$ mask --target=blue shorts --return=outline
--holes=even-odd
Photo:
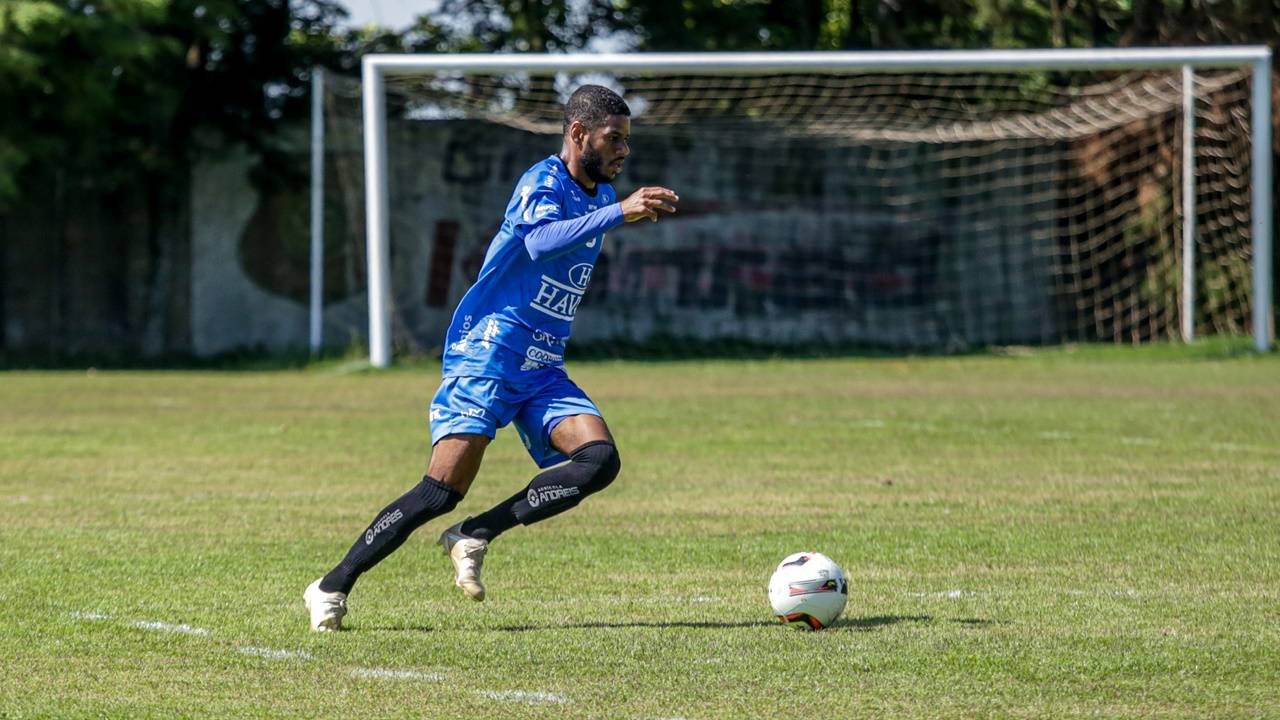
[[[600,416],[600,412],[587,396],[560,367],[544,367],[515,378],[501,379],[461,376],[445,377],[430,406],[430,427],[433,446],[446,436],[457,434],[478,434],[493,438],[497,430],[513,421],[522,440],[531,457],[541,469],[566,461],[567,457],[550,445],[550,435],[557,424],[567,417],[583,414]]]

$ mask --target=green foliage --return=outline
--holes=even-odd
[[[1110,0],[785,0],[680,0],[678,5],[627,0],[445,0],[401,36],[378,28],[344,29],[345,10],[333,0],[0,0],[0,104],[24,110],[0,117],[0,204],[21,194],[24,170],[76,172],[105,185],[131,174],[180,172],[206,130],[271,155],[280,121],[303,114],[310,68],[318,64],[353,73],[365,52],[552,52],[588,48],[597,43],[648,50],[771,50],[1076,46],[1270,40],[1280,34],[1277,0],[1240,0],[1228,3]]]
[[[330,60],[341,51],[333,39],[344,12],[333,0],[309,0],[292,9],[287,0],[59,0],[46,2],[6,2],[0,9],[0,105],[24,108],[22,113],[6,113],[0,122],[0,202],[16,200],[25,185],[39,185],[52,174],[83,179],[82,187],[108,187],[142,175],[165,177],[183,174],[199,135],[206,130],[266,150],[279,121],[301,111],[310,64]]]
[[[1238,0],[1234,2],[1206,2],[1202,0],[836,0],[681,0],[669,4],[630,0],[594,0],[578,3],[555,0],[447,0],[429,18],[438,28],[447,28],[448,45],[456,51],[555,51],[589,46],[594,39],[609,38],[624,46],[656,51],[1002,48],[1273,42],[1280,34],[1280,3],[1276,0]]]
[[[846,0],[764,2],[721,0],[682,0],[679,13],[662,4],[635,2],[620,3],[621,17],[609,16],[616,31],[633,31],[642,48],[656,50],[719,50],[906,49],[1075,46],[1115,44],[1130,5],[1126,0],[1072,0],[1065,2],[1034,0]]]

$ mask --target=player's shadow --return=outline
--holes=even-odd
[[[619,622],[592,622],[534,625],[506,625],[482,629],[485,633],[494,631],[516,633],[570,629],[614,629],[637,628],[670,629],[727,629],[781,626],[779,622],[759,620],[736,622],[679,621]],[[902,623],[933,623],[935,618],[929,615],[885,615],[879,616],[840,618],[829,627],[828,631],[844,630],[848,631],[867,632]],[[397,632],[434,632],[437,628],[419,625],[403,626],[379,626],[363,628],[368,631]],[[973,627],[991,625],[994,621],[976,618],[948,619],[949,622]]]
[[[831,630],[844,629],[860,631],[872,631],[904,622],[925,623],[933,622],[934,618],[929,615],[885,615],[881,616],[857,617],[844,617],[838,619],[827,629]]]
[[[573,629],[607,629],[640,628],[670,629],[674,628],[691,629],[726,629],[768,626],[776,623],[761,621],[733,622],[701,622],[683,621],[663,622],[659,621],[647,622],[591,622],[543,625],[517,625],[501,626],[493,629],[508,632],[524,632],[544,630]]]
[[[827,629],[832,630],[844,629],[863,632],[876,630],[903,622],[922,623],[935,623],[935,617],[928,615],[912,615],[908,616],[894,615],[885,616],[853,617],[840,618]],[[944,621],[969,627],[981,627],[995,624],[999,621],[976,618],[949,618]]]
[[[514,633],[570,629],[607,629],[640,628],[668,629],[673,628],[696,629],[725,629],[772,626],[778,623],[763,621],[731,622],[698,622],[684,621],[662,622],[604,622],[591,622],[537,625],[509,625],[483,628],[484,633],[493,631]],[[368,631],[381,632],[434,632],[437,628],[419,625],[404,625],[400,626],[377,626],[362,628]]]

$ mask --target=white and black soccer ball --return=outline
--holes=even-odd
[[[803,629],[820,630],[829,626],[844,610],[848,597],[848,583],[843,570],[827,556],[816,552],[800,552],[788,556],[778,565],[769,582],[768,592],[770,603],[777,617],[784,622]]]

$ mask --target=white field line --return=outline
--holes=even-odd
[[[1159,444],[1158,440],[1152,438],[1140,437],[1121,437],[1120,439],[1121,443],[1126,445],[1147,446],[1154,446]]]
[[[354,677],[372,679],[395,679],[418,680],[438,682],[444,680],[444,676],[437,673],[429,673],[411,670],[400,670],[377,668],[355,668],[350,672]]]
[[[530,704],[559,704],[567,702],[567,698],[559,694],[536,691],[476,691],[479,695],[496,700],[520,702]]]
[[[1226,442],[1214,442],[1209,445],[1212,449],[1222,451],[1233,451],[1258,452],[1268,454],[1280,454],[1280,448],[1249,444]]]
[[[238,649],[241,654],[272,660],[298,659],[309,660],[313,659],[312,655],[305,651],[295,651],[258,647],[241,647]]]
[[[908,596],[915,597],[931,597],[951,599],[958,599],[970,597],[975,597],[977,593],[970,591],[959,589],[937,592],[913,592],[907,593]]]
[[[72,611],[68,614],[71,618],[79,620],[98,621],[109,620],[111,616],[104,614],[91,611]]]
[[[1064,591],[1066,595],[1076,597],[1089,597],[1098,596],[1113,597],[1136,598],[1141,597],[1141,593],[1135,590],[1128,589],[1114,590],[1093,590],[1071,589]]]
[[[130,623],[133,627],[142,629],[181,634],[200,636],[208,636],[210,631],[206,629],[192,626],[187,624],[174,624],[157,621],[137,620]]]
[[[1069,440],[1073,437],[1071,433],[1056,431],[1039,432],[1038,435],[1041,439],[1050,440]]]

